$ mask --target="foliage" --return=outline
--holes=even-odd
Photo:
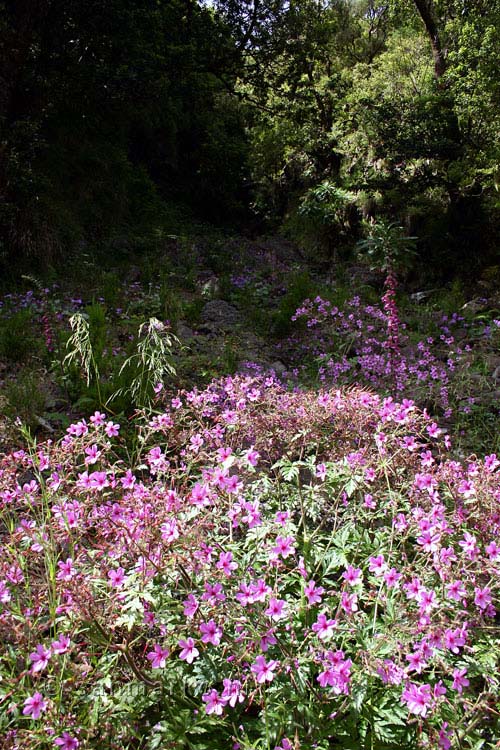
[[[5,747],[138,748],[149,750],[160,747],[278,749],[325,747],[358,750],[419,747],[466,748],[494,745],[500,737],[498,718],[498,561],[498,458],[494,455],[461,463],[450,459],[441,429],[407,400],[401,404],[364,390],[323,390],[319,394],[285,391],[273,378],[227,377],[202,390],[185,391],[145,412],[134,424],[136,450],[127,456],[118,425],[100,411],[71,425],[62,441],[36,445],[28,439],[25,448],[2,459],[0,477],[2,548],[0,567],[2,654],[1,724]]]

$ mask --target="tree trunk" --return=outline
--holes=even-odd
[[[434,62],[434,75],[438,83],[446,70],[446,65],[445,54],[441,44],[432,2],[432,0],[413,0],[426,29],[431,45]]]

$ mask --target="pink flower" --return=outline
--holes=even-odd
[[[466,676],[467,672],[467,668],[460,669],[456,668],[453,672],[454,679],[451,687],[459,693],[463,693],[463,688],[468,686],[470,683]]]
[[[427,427],[427,432],[431,438],[436,438],[441,434],[442,430],[438,428],[437,423],[433,423]]]
[[[294,553],[295,546],[295,542],[294,538],[290,536],[286,537],[278,536],[276,539],[276,546],[272,549],[272,553],[276,556],[280,556],[284,559],[290,555]]]
[[[36,646],[35,651],[31,653],[29,657],[33,664],[32,663],[31,673],[36,673],[41,671],[45,669],[51,656],[51,652],[50,649],[46,649],[42,644]]]
[[[199,656],[199,652],[195,645],[195,641],[190,637],[185,640],[181,639],[178,643],[182,650],[179,655],[179,658],[185,661],[190,664]]]
[[[425,717],[432,703],[431,686],[427,684],[419,685],[411,683],[408,683],[406,687],[402,692],[401,701],[405,703],[411,713]]]
[[[233,561],[233,556],[231,552],[221,552],[219,555],[219,559],[216,565],[217,568],[223,571],[226,576],[230,577],[232,574],[232,572],[238,568],[238,564]]]
[[[465,645],[466,641],[466,636],[464,631],[460,628],[454,629],[447,629],[444,634],[444,643],[445,647],[454,653],[458,654],[461,647]]]
[[[234,708],[237,702],[243,702],[244,698],[244,695],[241,689],[242,686],[240,681],[236,680],[233,681],[229,679],[225,678],[223,681],[224,689],[221,698],[227,701],[230,706]]]
[[[205,623],[201,623],[200,626],[201,639],[203,643],[210,643],[215,646],[219,645],[222,635],[223,631],[212,618],[211,620]]]
[[[65,653],[69,650],[71,643],[69,636],[65,635],[66,634],[61,634],[58,640],[52,642],[51,647],[54,654],[61,654]]]
[[[136,478],[130,469],[127,469],[126,473],[120,480],[122,485],[124,489],[130,489],[134,486],[136,482]]]
[[[170,653],[168,649],[164,649],[158,644],[153,645],[153,651],[149,652],[146,656],[147,659],[151,661],[151,667],[155,669],[160,668],[164,668],[166,665],[166,661]]]
[[[370,572],[374,573],[377,577],[381,576],[387,568],[387,564],[383,555],[382,554],[377,556],[369,558],[369,568]]]
[[[451,744],[450,738],[452,734],[451,730],[448,730],[448,723],[444,722],[441,727],[439,734],[439,747],[443,750],[450,750]]]
[[[423,656],[422,652],[419,650],[418,650],[406,655],[406,659],[409,663],[408,671],[416,671],[419,675],[427,665],[427,663]]]
[[[307,583],[304,588],[304,594],[307,598],[310,606],[321,602],[322,598],[322,594],[324,594],[325,590],[323,587],[316,585],[315,581],[311,579]]]
[[[105,414],[98,411],[96,411],[93,416],[90,417],[90,422],[96,427],[101,426],[103,425],[106,418]]]
[[[247,461],[251,466],[255,467],[257,464],[260,457],[259,452],[255,451],[253,447],[252,447],[246,452],[245,456]]]
[[[192,618],[196,612],[199,606],[197,599],[195,598],[193,594],[189,594],[186,600],[183,602],[184,606],[184,615],[189,618]]]
[[[265,657],[261,655],[259,655],[251,666],[251,671],[255,674],[257,682],[260,684],[267,682],[265,681],[271,682],[275,676],[273,672],[278,665],[278,662],[273,660],[266,662]]]
[[[357,603],[358,597],[356,593],[350,594],[346,592],[342,592],[341,597],[340,604],[346,613],[351,614],[357,611],[358,607]]]
[[[216,689],[213,689],[203,694],[202,698],[206,705],[205,709],[207,714],[222,715],[224,708],[227,703],[227,699],[219,695]]]
[[[476,537],[468,532],[464,532],[464,539],[459,541],[459,546],[461,546],[467,557],[471,560],[475,560],[479,552],[477,545]]]
[[[85,448],[85,452],[86,456],[85,460],[85,464],[89,465],[90,464],[95,464],[100,456],[101,452],[98,447],[97,444],[93,444],[92,446]]]
[[[321,480],[322,481],[324,481],[327,472],[325,463],[321,463],[316,466],[315,472],[315,476]]]
[[[254,583],[250,584],[251,597],[252,598],[248,600],[252,603],[256,602],[261,601],[263,602],[272,591],[271,587],[266,584],[264,579],[259,579]]]
[[[496,562],[500,560],[500,547],[496,544],[497,543],[493,541],[484,548],[489,557],[491,561]]]
[[[109,437],[114,437],[118,435],[119,434],[120,426],[119,424],[116,424],[111,421],[108,421],[105,428],[106,435]]]
[[[462,581],[460,580],[456,580],[449,584],[446,589],[447,593],[447,597],[456,601],[459,601],[466,596],[466,590]]]
[[[59,737],[54,740],[54,744],[59,747],[63,750],[76,750],[79,746],[80,742],[76,738],[71,736],[68,732],[64,731],[61,737]]]
[[[169,519],[160,526],[161,535],[163,540],[169,544],[173,543],[179,536],[179,532],[176,520],[174,519]]]
[[[112,569],[108,571],[108,577],[113,587],[118,588],[122,586],[124,582],[125,578],[125,573],[124,568],[120,567],[116,570]]]
[[[401,578],[402,576],[394,567],[384,573],[384,579],[386,583],[389,588],[393,588]]]
[[[361,576],[362,572],[360,568],[355,568],[351,565],[349,565],[345,572],[341,576],[351,585],[355,585],[361,582]]]
[[[328,638],[332,636],[334,630],[338,624],[336,620],[332,619],[328,619],[324,613],[318,615],[317,621],[312,625],[312,630],[317,634],[318,638],[323,640]]]
[[[476,587],[474,590],[475,596],[474,601],[478,608],[482,610],[486,609],[490,605],[492,601],[491,593],[491,589],[487,587],[483,588]]]
[[[73,567],[73,562],[71,558],[67,558],[67,561],[58,561],[59,572],[57,573],[56,578],[57,580],[70,581],[76,573],[75,569]]]
[[[27,698],[24,703],[23,714],[28,716],[31,715],[32,719],[38,719],[42,712],[46,711],[48,707],[47,703],[39,692],[35,692],[32,696]]]
[[[286,616],[286,602],[283,600],[279,600],[271,596],[267,610],[265,612],[266,616],[267,616],[274,620],[279,620]]]

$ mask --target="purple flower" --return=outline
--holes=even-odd
[[[203,643],[210,643],[216,646],[220,644],[223,631],[212,618],[211,620],[205,623],[201,623],[200,626],[201,639]]]
[[[466,676],[467,672],[467,668],[459,669],[457,668],[453,670],[453,678],[452,688],[459,693],[463,693],[463,688],[468,686],[470,683]]]
[[[24,703],[23,715],[31,716],[31,718],[35,720],[39,718],[42,712],[46,711],[48,707],[47,703],[39,692],[35,692],[32,696],[27,698]]]
[[[195,645],[194,639],[190,637],[185,640],[181,639],[178,643],[181,648],[181,651],[178,657],[190,664],[199,656],[199,652]]]
[[[61,736],[54,740],[54,744],[63,750],[76,750],[79,746],[80,742],[76,738],[71,736],[68,732],[64,731]]]
[[[147,659],[151,661],[151,666],[153,669],[164,668],[166,665],[166,661],[170,653],[168,649],[164,649],[158,644],[153,645],[153,651],[149,652],[146,656]]]
[[[402,692],[401,701],[406,704],[410,712],[420,716],[425,717],[432,704],[433,700],[431,690],[431,686],[427,684],[419,685],[412,683],[408,683],[406,687]]]
[[[311,579],[307,583],[304,588],[304,593],[308,600],[309,605],[311,606],[317,603],[320,603],[322,599],[322,595],[326,590],[322,587],[316,585],[315,581]]]
[[[39,672],[45,669],[51,656],[51,650],[46,648],[41,644],[37,644],[35,651],[31,653],[29,657],[33,664],[32,665],[31,672],[34,673]]]
[[[216,689],[212,689],[201,696],[206,705],[205,709],[207,714],[222,715],[224,708],[227,703],[227,699],[219,695]]]
[[[272,660],[266,663],[265,656],[259,655],[251,666],[251,670],[255,675],[256,679],[259,684],[265,683],[266,681],[270,682],[275,678],[274,672],[279,662]]]

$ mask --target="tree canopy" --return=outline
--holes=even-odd
[[[260,222],[283,227],[304,244],[326,253],[359,239],[363,219],[383,218],[396,221],[418,236],[420,257],[440,267],[452,258],[493,262],[498,215],[500,86],[498,81],[500,0],[221,0],[211,3],[183,0],[1,0],[0,9],[0,249],[5,260],[36,257],[46,262],[84,244],[106,241],[115,234],[160,221],[173,201],[189,205],[196,215],[217,221]]]

